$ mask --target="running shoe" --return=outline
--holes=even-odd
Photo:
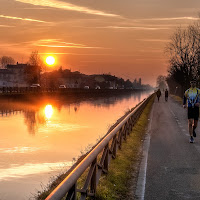
[[[196,133],[193,127],[193,137],[196,137]]]
[[[190,138],[190,143],[194,143],[194,140],[192,136]]]

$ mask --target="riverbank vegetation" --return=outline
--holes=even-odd
[[[170,95],[172,98],[174,100],[181,105],[183,104],[183,98],[180,97],[175,95]]]
[[[122,149],[117,152],[117,158],[110,163],[109,168],[109,173],[101,178],[100,182],[97,189],[97,193],[96,200],[117,200],[134,199],[129,194],[133,195],[135,187],[136,187],[137,177],[139,169],[139,165],[141,158],[141,149],[146,131],[147,128],[149,115],[151,110],[154,98],[152,98],[147,105],[135,126],[134,126],[132,131],[126,142],[123,142]]]

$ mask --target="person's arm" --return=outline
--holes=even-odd
[[[198,88],[197,90],[198,94],[197,99],[197,104],[196,102],[195,106],[199,107],[200,103],[200,90]]]
[[[187,94],[187,90],[184,94],[183,101],[183,107],[186,108],[187,96],[186,98]]]
[[[198,89],[198,96],[197,103],[200,103],[200,89]]]

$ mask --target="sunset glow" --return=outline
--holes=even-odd
[[[199,110],[200,72],[200,0],[173,0],[169,1],[159,0],[98,0],[0,0],[0,118],[0,200],[14,200],[50,198],[84,198],[95,198],[97,183],[105,178],[100,176],[107,168],[108,158],[115,157],[116,152],[124,141],[136,123],[145,124],[147,131],[143,134],[138,132],[136,140],[148,147],[139,149],[141,155],[145,154],[144,158],[136,158],[135,153],[128,150],[128,156],[124,161],[122,179],[119,184],[130,186],[125,193],[116,192],[118,181],[114,182],[106,198],[122,197],[126,199],[145,198],[174,199],[187,197],[198,199],[200,187],[199,169],[197,160],[200,153],[200,140],[198,136],[200,126],[197,126]],[[75,184],[81,171],[90,172],[81,190],[77,189]],[[127,171],[134,175],[140,175],[132,180],[134,187],[127,183],[128,179],[124,179]],[[69,176],[52,192],[51,187],[62,176]],[[131,156],[142,162],[141,166],[133,167],[129,161]],[[183,97],[183,105],[177,104],[175,99]],[[147,116],[138,118],[138,113]],[[194,147],[188,145],[195,141]],[[197,86],[191,85],[195,81]],[[85,155],[85,160],[80,160]]]
[[[184,0],[180,1],[155,1],[151,0],[139,1],[135,1],[129,0],[116,2],[115,0],[105,1],[96,1],[92,3],[88,0],[82,1],[42,0],[12,0],[8,1],[4,0],[1,4],[2,11],[9,10],[7,13],[0,13],[0,46],[2,54],[0,56],[8,55],[14,58],[16,62],[27,63],[31,52],[37,50],[50,70],[55,70],[61,65],[63,70],[68,69],[72,71],[79,71],[84,74],[103,74],[108,73],[132,82],[136,79],[142,78],[142,83],[156,85],[156,79],[160,74],[167,75],[168,65],[168,57],[165,53],[165,49],[174,31],[180,26],[183,28],[195,22],[198,22],[198,8],[200,8],[200,1],[193,0],[189,1]],[[55,57],[46,59],[46,55]],[[54,66],[54,68],[49,67]]]

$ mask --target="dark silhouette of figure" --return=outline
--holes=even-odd
[[[165,93],[165,101],[168,101],[168,90],[166,88]]]
[[[161,95],[161,90],[159,88],[156,93],[158,99],[158,103]]]

